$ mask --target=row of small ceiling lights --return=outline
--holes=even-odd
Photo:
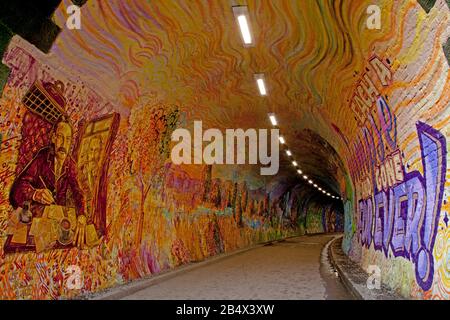
[[[245,47],[249,47],[254,45],[254,43],[251,31],[249,15],[247,6],[234,6],[232,8],[236,19],[240,29],[241,35],[242,40]],[[327,196],[335,199],[342,200],[342,198],[334,195],[319,186],[305,174],[303,172],[299,167],[297,161],[293,160],[292,162],[293,166],[297,169],[297,173],[312,186]],[[254,75],[259,91],[261,96],[267,96],[267,90],[265,85],[265,81],[264,74],[260,73]],[[269,118],[273,126],[278,126],[277,120],[274,113],[269,114]],[[281,144],[286,145],[286,142],[283,136],[279,136],[279,140]],[[287,147],[286,153],[288,157],[293,157],[292,153]]]

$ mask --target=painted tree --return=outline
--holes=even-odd
[[[136,245],[140,244],[142,240],[145,212],[145,203],[152,188],[156,188],[160,187],[164,180],[164,175],[166,170],[164,170],[165,164],[170,154],[170,143],[171,135],[176,126],[178,119],[178,108],[174,107],[169,107],[159,104],[147,104],[139,108],[133,109],[130,116],[129,147],[129,151],[132,163],[132,175],[136,180],[140,194],[138,218],[137,228],[135,236],[135,241]]]
[[[211,184],[212,172],[212,165],[208,165],[204,168],[203,175],[203,183],[204,181],[203,192],[202,201],[205,203],[209,201],[210,201]]]
[[[242,210],[245,212],[247,210],[248,200],[248,190],[246,181],[244,181],[243,184],[241,192],[241,202]]]
[[[220,209],[221,207],[222,198],[221,193],[221,189],[220,184],[221,186],[220,180],[214,180],[213,185],[212,183],[211,197],[210,201],[214,206],[216,209]]]
[[[243,221],[242,217],[243,213],[242,202],[240,198],[241,198],[241,195],[238,195],[237,204],[235,210],[235,218],[238,225],[238,226],[242,228],[243,226]]]
[[[263,199],[259,201],[258,216],[262,217],[263,216],[264,216],[265,209],[264,206],[264,201]]]
[[[225,196],[226,194],[225,201],[225,207],[231,208],[232,207],[233,189],[233,184],[232,182],[227,180],[225,183]]]
[[[270,208],[271,210],[270,201],[270,195],[271,194],[267,193],[265,195],[264,201],[265,217],[268,217],[270,214]]]
[[[233,210],[234,214],[235,212],[237,200],[237,195],[238,185],[236,181],[233,186],[231,196],[231,201],[230,205]]]
[[[250,200],[248,204],[248,208],[249,216],[252,217],[255,213],[255,204],[253,200]]]

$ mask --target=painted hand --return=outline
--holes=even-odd
[[[56,202],[55,201],[51,191],[47,189],[37,189],[33,195],[33,200],[40,203],[45,205],[49,205]]]
[[[85,243],[86,223],[86,217],[83,215],[79,215],[77,221],[77,226],[76,226],[74,238],[75,244],[78,248],[83,249],[85,248]]]

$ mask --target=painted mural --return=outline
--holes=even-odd
[[[87,1],[81,9],[82,23],[80,31],[65,28],[70,0],[62,0],[51,19],[61,30],[50,49],[14,34],[4,51],[1,67],[8,71],[0,101],[0,299],[60,299],[92,293],[195,261],[257,243],[293,235],[344,231],[343,249],[365,269],[370,265],[380,265],[383,282],[406,297],[421,299],[450,299],[450,254],[448,141],[450,96],[448,50],[450,8],[446,0],[421,5],[419,1],[366,0],[247,1],[257,40],[255,48],[242,48],[229,1],[164,1]],[[258,166],[176,165],[170,162],[171,132],[201,119],[205,128],[268,128],[267,112],[276,112],[283,133],[297,159],[308,176],[342,195],[344,203],[326,203],[293,175],[291,163],[282,159],[279,174],[271,179],[260,177]],[[252,74],[265,71],[271,94],[263,100],[256,96]],[[366,29],[367,7],[376,3],[382,9],[381,30]],[[82,281],[75,285],[69,280],[80,274]]]
[[[443,1],[437,3],[430,16],[424,13],[419,5],[399,6],[406,18],[396,39],[409,45],[401,47],[389,41],[375,43],[376,52],[380,52],[380,56],[374,53],[368,57],[362,73],[356,71],[352,95],[347,101],[358,125],[354,139],[345,141],[349,156],[348,161],[349,173],[354,186],[354,191],[347,190],[348,199],[345,206],[346,218],[344,248],[355,261],[359,261],[363,266],[376,265],[381,267],[383,282],[407,297],[423,299],[449,299],[448,266],[449,257],[448,234],[448,184],[447,149],[449,97],[448,92],[448,64],[442,51],[428,49],[433,47],[437,49],[444,36],[449,34],[449,29],[435,19],[430,23],[426,32],[422,35],[405,33],[408,23],[426,23],[436,18],[438,10],[450,11]],[[427,38],[427,45],[419,46],[417,40]],[[442,20],[448,22],[448,13]]]
[[[272,191],[283,195],[272,199],[270,190],[252,188],[247,182],[214,177],[213,166],[202,166],[194,171],[171,164],[169,159],[171,133],[185,117],[176,105],[168,106],[160,102],[148,102],[126,114],[119,114],[107,99],[99,95],[84,82],[76,82],[70,72],[49,66],[37,50],[19,38],[14,38],[3,60],[13,71],[5,87],[2,98],[2,128],[1,215],[2,235],[0,292],[3,299],[45,299],[68,298],[90,293],[218,254],[256,243],[298,234],[324,232],[324,229],[298,219],[299,212],[308,208],[287,191]],[[307,215],[322,227],[322,217],[326,218],[326,226],[335,229],[336,210],[318,208]],[[81,272],[83,281],[79,288],[69,285],[74,272]]]

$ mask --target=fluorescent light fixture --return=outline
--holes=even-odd
[[[294,161],[291,163],[295,166],[298,166],[298,163],[295,161]]]
[[[305,174],[303,177],[306,181],[308,178]]]
[[[300,170],[297,170],[297,171],[300,175],[303,174],[302,170],[298,169]]]
[[[242,36],[245,44],[247,44],[247,45],[252,43],[252,37],[250,32],[249,25],[247,19],[248,18],[244,15],[239,15],[237,19],[238,19],[238,21]]]
[[[286,153],[288,156],[292,156],[292,154],[290,150],[287,150]]]
[[[273,126],[277,126],[277,121],[275,115],[276,114],[271,113],[270,115],[269,113],[269,118]]]
[[[280,135],[279,140],[281,144],[285,144],[285,139],[281,136]]]
[[[264,78],[264,74],[260,73],[261,74],[255,74],[254,77],[257,83],[258,88],[260,93],[260,95],[265,96],[267,95],[267,91]]]
[[[258,87],[261,95],[263,96],[267,95],[267,90],[266,92],[265,84],[263,79],[258,79],[257,82]]]
[[[254,45],[251,28],[249,16],[248,7],[246,6],[233,6],[232,9],[238,24],[240,30],[241,36],[241,38],[245,47],[248,47]]]

